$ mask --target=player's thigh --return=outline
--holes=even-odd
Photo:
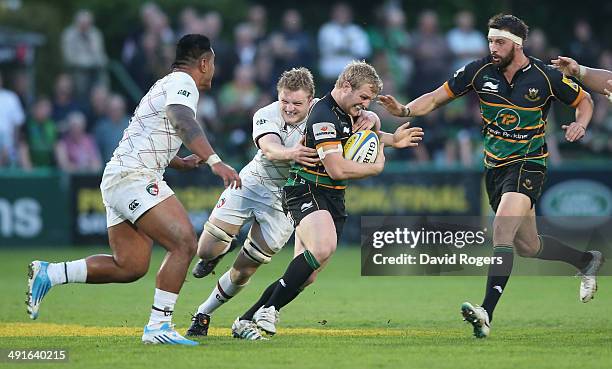
[[[537,226],[535,212],[535,207],[529,210],[529,214],[523,217],[523,220],[516,233],[514,245],[518,254],[525,257],[533,257],[539,252],[540,246],[540,240],[538,236]]]
[[[531,208],[531,200],[527,195],[516,192],[506,192],[501,196],[501,200],[498,207],[493,224],[493,236],[495,244],[512,244],[517,231],[523,221],[528,214]]]
[[[109,243],[112,250],[114,259],[117,265],[123,269],[128,269],[142,275],[148,270],[151,256],[153,241],[142,231],[138,229],[128,221],[125,221],[108,228]]]
[[[314,255],[320,263],[325,261],[335,251],[337,244],[337,235],[334,221],[330,213],[326,210],[317,210],[305,216],[300,222],[296,229],[296,233],[303,243],[304,247]]]
[[[139,218],[136,222],[136,226],[146,234],[169,251],[180,250],[195,254],[196,244],[196,235],[187,213],[185,209],[176,196],[172,195],[150,209]]]

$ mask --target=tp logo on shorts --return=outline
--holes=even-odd
[[[221,198],[216,206],[216,208],[220,208],[224,205],[226,201],[225,198]]]
[[[157,196],[159,193],[159,188],[157,183],[150,183],[146,188],[146,190],[149,194],[153,196]]]

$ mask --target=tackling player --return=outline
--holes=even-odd
[[[56,263],[35,260],[30,264],[28,300],[28,311],[32,319],[37,319],[40,302],[54,285],[70,283],[126,283],[135,281],[147,273],[154,240],[168,250],[157,276],[155,293],[150,318],[142,337],[143,343],[196,345],[197,342],[186,339],[175,331],[171,322],[174,307],[191,261],[196,251],[196,235],[185,210],[162,177],[167,166],[179,169],[191,169],[204,162],[210,165],[213,172],[222,178],[225,185],[241,186],[241,180],[235,170],[222,162],[214,152],[195,117],[199,91],[210,89],[214,71],[214,54],[208,37],[192,34],[179,39],[176,49],[176,57],[170,73],[156,82],[142,99],[112,157],[106,165],[100,187],[107,215],[108,236],[113,255],[95,255],[75,261]],[[195,154],[183,159],[176,156],[182,143]]]
[[[380,97],[381,104],[393,115],[404,117],[421,116],[472,90],[476,92],[480,100],[485,152],[485,181],[490,204],[496,213],[493,226],[494,255],[502,260],[502,264],[491,265],[482,306],[474,306],[466,301],[461,308],[464,319],[473,325],[474,336],[483,338],[489,335],[493,312],[504,290],[512,269],[514,252],[523,257],[563,261],[576,267],[582,275],[579,297],[582,302],[590,301],[597,289],[596,274],[603,261],[600,251],[579,251],[550,236],[537,234],[534,206],[541,194],[546,175],[546,159],[548,155],[545,140],[546,117],[553,100],[558,100],[576,109],[575,122],[562,126],[567,141],[574,142],[583,137],[592,115],[593,105],[590,95],[569,79],[553,68],[536,59],[525,55],[522,46],[527,37],[529,27],[516,16],[499,14],[490,19],[488,36],[490,55],[460,68],[453,77],[437,89],[403,105],[390,95]]]
[[[292,163],[313,169],[320,160],[316,150],[303,145],[306,120],[313,99],[315,87],[311,73],[305,67],[284,71],[277,84],[278,101],[258,110],[253,117],[253,140],[259,149],[255,157],[240,173],[243,183],[242,189],[226,189],[213,210],[199,241],[198,254],[202,259],[193,270],[195,277],[202,277],[210,273],[227,252],[240,229],[248,220],[253,220],[248,236],[231,269],[221,276],[211,294],[199,307],[187,332],[187,336],[206,336],[212,313],[219,307],[240,292],[260,265],[269,263],[271,259],[287,242],[293,232],[293,225],[283,212],[281,199],[283,186],[287,180]],[[422,135],[421,128],[409,128],[403,124],[388,142],[398,148],[416,145]],[[239,318],[232,324],[232,332],[235,337],[253,340],[263,338],[252,320]],[[370,128],[381,123],[373,112],[362,111],[353,129]],[[304,251],[300,248],[296,248],[296,254]],[[390,134],[380,133],[385,136]]]

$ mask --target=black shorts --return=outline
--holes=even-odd
[[[337,239],[337,243],[339,241],[347,215],[345,209],[344,190],[329,189],[324,187],[314,185],[307,182],[307,183],[294,186],[285,186],[283,189],[283,210],[291,219],[296,228],[302,219],[309,214],[318,210],[327,210],[331,215],[336,229]]]
[[[497,168],[485,169],[485,176],[486,188],[490,204],[494,211],[497,211],[502,195],[507,192],[517,192],[527,195],[531,200],[531,207],[535,205],[541,194],[546,178],[546,167],[532,162],[522,161],[517,163]]]

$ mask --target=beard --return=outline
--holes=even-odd
[[[494,64],[502,71],[504,71],[509,65],[512,61],[515,54],[514,49],[513,47],[507,56],[502,58],[503,57],[497,56],[501,59],[497,62],[493,61],[493,65]]]

